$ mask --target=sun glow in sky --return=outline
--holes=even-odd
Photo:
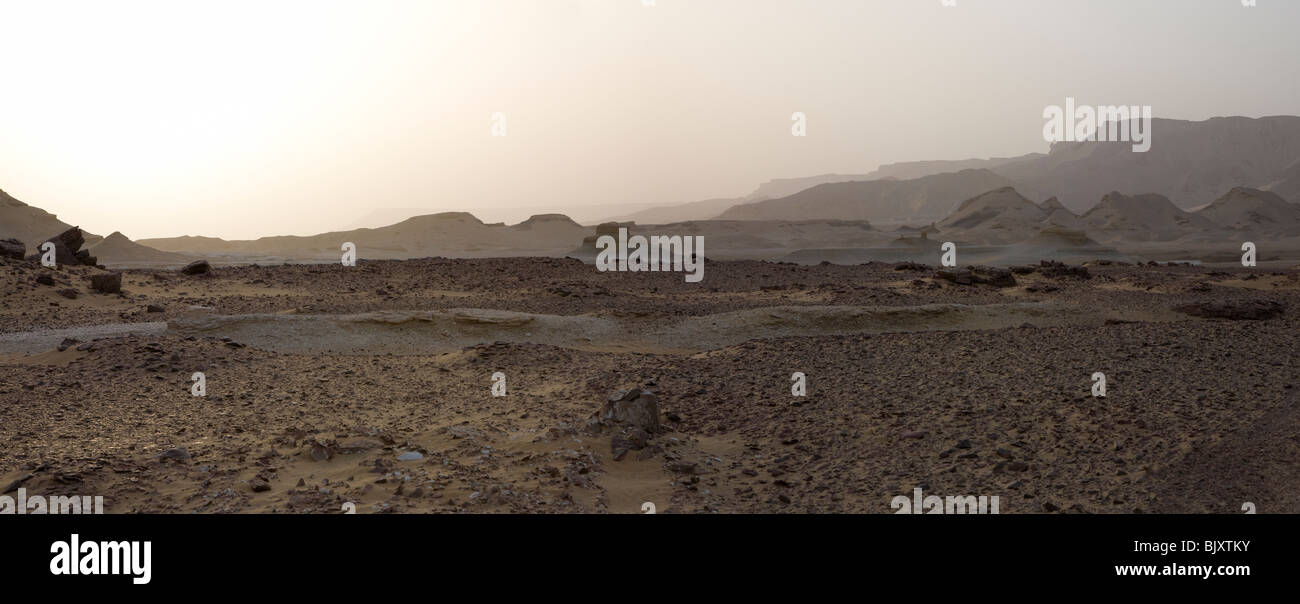
[[[190,1],[35,2],[0,0],[0,189],[99,235],[119,230],[133,238],[191,235],[243,238],[279,234],[308,234],[347,227],[377,208],[412,207],[466,210],[486,219],[520,220],[528,213],[607,205],[614,216],[627,204],[672,203],[744,195],[764,180],[831,172],[860,173],[892,161],[1002,156],[1043,150],[1041,109],[1073,95],[1085,103],[1153,105],[1156,117],[1203,119],[1218,115],[1300,114],[1300,3],[1263,0],[1249,10],[1229,0],[1102,0],[1083,4],[1064,0],[959,0],[953,8],[934,0],[658,0],[652,8],[637,0],[461,0],[392,2]],[[808,114],[808,137],[790,137],[790,114]],[[506,115],[507,137],[491,137],[493,112]]]

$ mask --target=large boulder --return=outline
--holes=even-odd
[[[111,273],[93,275],[91,278],[92,288],[96,291],[107,294],[118,293],[121,291],[121,287],[122,273],[113,272]]]
[[[55,252],[55,261],[57,265],[78,265],[82,263],[76,256],[76,252],[72,250],[62,241],[56,238],[42,242],[36,246],[37,251],[34,254],[27,256],[26,260],[39,263],[42,259],[44,253],[41,249],[45,243],[53,243]]]
[[[45,242],[52,242],[55,247],[55,261],[61,265],[81,265],[94,266],[98,265],[97,258],[91,256],[88,250],[81,250],[81,246],[85,243],[84,235],[79,227],[74,227],[36,245],[36,252],[25,259],[39,263],[43,254],[41,248]]]
[[[651,392],[637,388],[627,390],[620,390],[611,395],[602,407],[599,413],[599,420],[603,423],[615,423],[641,429],[648,433],[655,433],[659,428],[659,409],[657,397]]]
[[[208,261],[204,260],[198,260],[188,264],[181,269],[182,274],[191,275],[205,274],[209,272],[211,267]]]

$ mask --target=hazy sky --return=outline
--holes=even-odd
[[[520,219],[523,207],[564,211],[579,206],[680,202],[742,195],[769,178],[866,171],[894,161],[1001,156],[1044,150],[1042,109],[1073,95],[1080,103],[1152,105],[1156,117],[1199,119],[1220,115],[1300,114],[1300,1],[1260,0],[1250,9],[1237,0],[959,0],[950,8],[935,0],[658,0],[649,8],[641,0],[239,1],[80,2],[0,0],[0,189],[99,235],[119,230],[134,238],[188,234],[243,238],[274,234],[307,234],[349,226],[379,207],[462,208],[488,220]],[[807,114],[807,137],[791,136],[791,113]],[[492,137],[493,112],[505,114],[506,137]]]

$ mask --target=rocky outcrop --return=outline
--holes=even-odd
[[[79,227],[74,227],[37,245],[37,252],[27,257],[28,261],[40,262],[43,254],[41,247],[47,242],[53,243],[55,250],[55,262],[62,265],[79,265],[96,266],[98,262],[97,258],[91,256],[89,251],[81,249],[85,242],[84,234]]]
[[[24,259],[26,247],[24,243],[17,239],[0,239],[0,257],[20,260]]]

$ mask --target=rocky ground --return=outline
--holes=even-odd
[[[118,292],[100,293],[91,281],[102,269],[0,261],[0,490],[104,496],[108,512],[341,512],[349,502],[360,512],[640,513],[646,501],[659,512],[892,513],[892,497],[913,494],[999,496],[1001,513],[1086,512],[1239,513],[1245,501],[1265,512],[1300,512],[1300,360],[1300,271],[1293,267],[1243,268],[1103,264],[944,271],[921,265],[804,266],[761,262],[707,262],[703,283],[685,283],[681,273],[602,273],[573,259],[518,258],[363,262],[356,265],[229,266],[189,275],[177,271],[125,270]],[[716,315],[731,343],[662,346],[598,340],[562,345],[529,340],[533,323],[466,324],[464,334],[482,341],[433,354],[297,353],[291,331],[255,345],[220,333],[188,333],[175,327],[189,317],[250,314],[313,315],[482,308],[656,326]],[[786,308],[932,309],[891,329],[865,330],[818,314],[807,335],[768,336]],[[1016,304],[1051,310],[1009,327],[996,320]],[[152,332],[110,337],[95,336],[105,325],[156,326]],[[983,319],[954,319],[953,304],[985,308]],[[30,339],[40,330],[73,330],[57,344]],[[793,372],[807,375],[807,397],[791,395]],[[1092,396],[1093,372],[1106,373],[1107,397]],[[764,311],[739,323],[724,323],[725,312]],[[206,395],[192,395],[193,373],[204,373]],[[505,396],[492,395],[496,372],[505,376]]]

